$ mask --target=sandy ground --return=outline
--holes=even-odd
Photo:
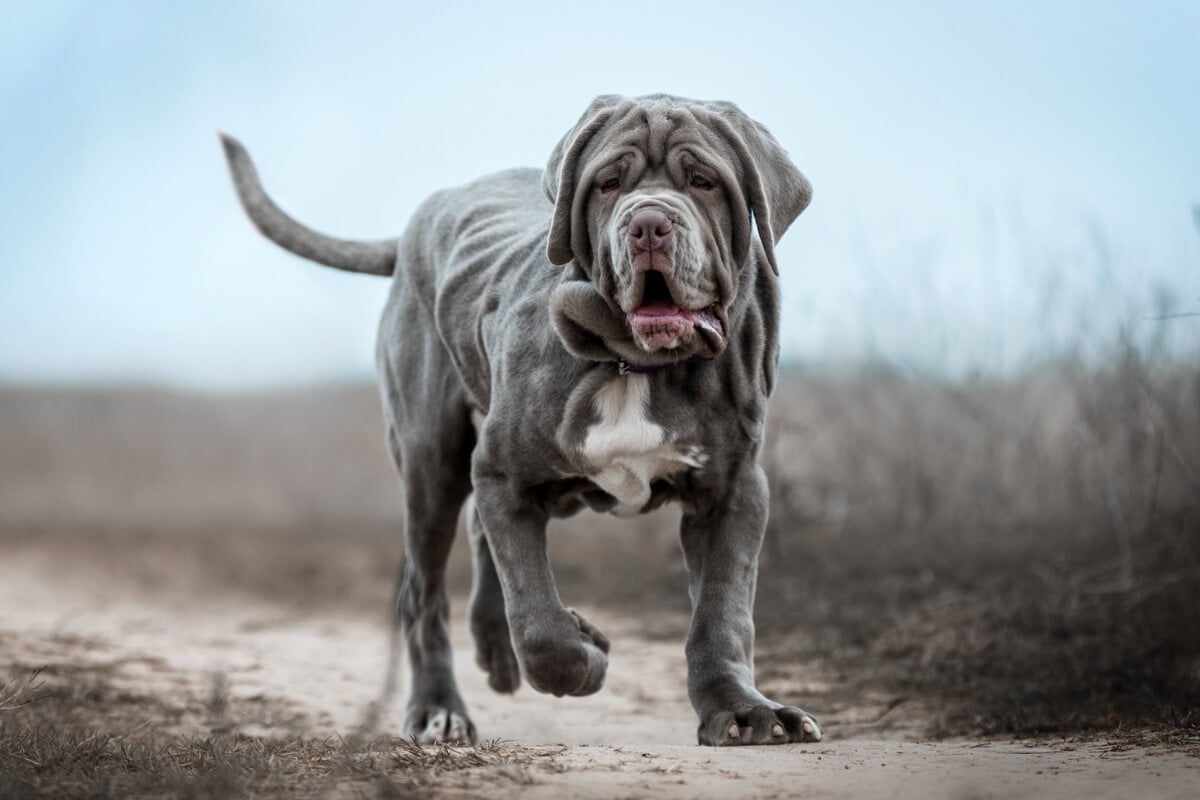
[[[821,744],[720,750],[694,746],[694,721],[683,690],[684,665],[681,642],[644,638],[640,621],[607,616],[588,610],[589,615],[613,640],[609,678],[603,691],[589,698],[559,700],[523,689],[510,698],[491,693],[475,661],[462,619],[455,626],[460,683],[482,738],[510,740],[534,747],[532,759],[500,777],[491,767],[459,772],[443,788],[446,796],[529,797],[1004,797],[1200,797],[1200,760],[1193,754],[1099,742],[915,741],[916,725],[870,726],[860,721],[883,716],[879,708],[842,709],[831,718],[810,707],[826,724],[828,736]],[[300,613],[237,596],[208,596],[146,587],[85,563],[64,563],[64,555],[20,547],[0,557],[0,670],[67,664],[102,670],[115,687],[161,699],[162,711],[139,724],[164,733],[341,734],[353,732],[377,692],[384,666],[386,633],[379,620],[356,618],[348,612]],[[901,706],[892,715],[916,713]]]

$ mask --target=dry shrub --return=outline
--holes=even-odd
[[[1035,733],[1167,724],[1200,701],[1200,423],[1200,371],[1193,365],[1152,357],[1124,337],[1110,359],[1095,367],[1074,358],[1003,380],[943,381],[880,366],[835,376],[790,374],[776,400],[765,459],[773,484],[773,508],[759,606],[768,662],[828,657],[848,688],[870,686],[920,698],[940,711],[934,733]]]
[[[921,699],[938,710],[937,733],[1069,731],[1149,724],[1193,725],[1200,694],[1200,369],[1125,336],[1106,358],[1064,358],[1014,376],[948,380],[883,364],[832,372],[787,370],[772,405],[764,460],[772,482],[772,512],[759,591],[760,673],[787,678],[796,665],[821,665],[843,699],[868,689]],[[385,611],[394,562],[400,554],[399,491],[384,448],[376,389],[361,385],[241,396],[191,395],[125,390],[4,390],[0,395],[0,535],[8,548],[50,546],[89,564],[132,562],[137,586],[249,592],[256,598],[307,608],[322,604]],[[651,634],[682,637],[687,587],[673,529],[678,516],[664,513],[630,522],[584,515],[559,528],[551,547],[564,598],[636,610]],[[453,586],[463,587],[468,568],[461,546],[452,565]]]

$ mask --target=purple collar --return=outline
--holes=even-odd
[[[655,374],[678,365],[701,363],[709,360],[698,354],[694,354],[688,358],[681,361],[656,365],[639,365],[631,364],[622,359],[613,360],[608,363],[618,366],[618,375],[635,374]]]

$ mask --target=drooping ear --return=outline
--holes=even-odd
[[[769,264],[777,276],[779,271],[773,249],[789,226],[811,202],[812,185],[794,164],[788,155],[766,128],[746,115],[736,106],[730,103],[713,104],[713,126],[722,132],[742,168],[745,193]]]
[[[626,98],[616,95],[604,95],[596,98],[572,129],[559,142],[553,150],[543,174],[542,186],[547,197],[554,205],[551,228],[547,246],[547,255],[552,264],[562,265],[571,261],[584,247],[586,232],[575,230],[577,184],[579,177],[580,157],[597,132],[604,128],[618,105],[627,102]],[[581,216],[582,206],[578,210]]]

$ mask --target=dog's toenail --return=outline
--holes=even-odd
[[[727,731],[727,737],[731,739],[735,739],[740,738],[740,732],[738,727],[736,723],[732,723],[729,727]]]
[[[784,733],[783,726],[777,723],[772,726],[771,732],[773,737],[781,737]]]
[[[814,727],[812,723],[808,721],[804,721],[802,725],[803,732],[811,734],[814,730]]]

